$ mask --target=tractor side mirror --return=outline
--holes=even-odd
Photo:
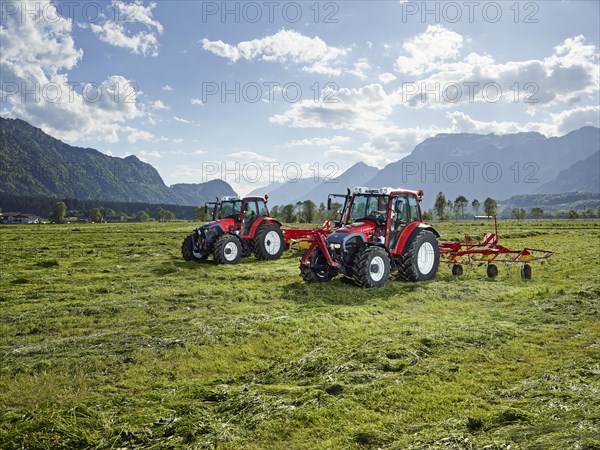
[[[395,207],[395,211],[398,215],[402,214],[403,210],[403,208],[404,202],[400,200],[399,199],[396,203]]]
[[[208,205],[205,204],[204,209],[205,214],[209,213],[208,212]]]
[[[328,211],[331,210],[332,201],[331,197],[329,197],[327,203],[327,209]]]

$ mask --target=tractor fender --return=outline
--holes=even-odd
[[[425,224],[421,222],[413,222],[408,224],[403,231],[401,236],[397,243],[396,248],[393,252],[396,255],[401,255],[406,247],[409,247],[415,237],[422,231],[430,231],[439,239],[440,235],[432,226]]]
[[[254,223],[253,222],[251,229],[250,227],[249,235],[252,237],[256,236],[256,234],[259,228],[266,224],[271,224],[276,225],[280,227],[282,226],[281,222],[274,218],[266,216],[258,218]]]

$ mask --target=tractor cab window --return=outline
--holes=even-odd
[[[245,215],[243,231],[244,235],[249,235],[252,225],[260,214],[260,203],[265,203],[256,200],[255,198],[251,200],[247,200],[244,204],[244,213]]]
[[[219,218],[222,219],[234,217],[234,218],[239,216],[241,212],[242,204],[241,200],[236,200],[234,201],[225,201],[221,203],[220,213],[219,214]]]
[[[421,219],[418,202],[416,198],[412,195],[408,195],[407,197],[408,201],[408,205],[409,215],[409,220],[412,222],[417,221],[421,221]]]
[[[352,204],[348,218],[350,223],[362,219],[367,219],[372,220],[381,225],[385,224],[387,217],[387,205],[389,196],[381,195],[367,195],[355,195]]]
[[[266,204],[263,200],[257,200],[257,207],[258,215],[261,216],[268,216],[268,210]]]

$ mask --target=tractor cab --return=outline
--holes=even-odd
[[[351,194],[348,190],[344,209],[341,213],[340,229],[336,232],[349,233],[360,233],[365,237],[367,242],[386,246],[395,249],[402,231],[410,222],[422,222],[422,217],[419,203],[423,195],[422,191],[414,191],[392,188],[383,188],[371,189],[363,187],[356,187]]]

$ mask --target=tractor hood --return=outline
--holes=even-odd
[[[345,226],[336,230],[326,239],[326,243],[338,243],[342,244],[351,238],[357,237],[365,242],[370,242],[370,237],[374,232],[376,228],[376,225],[374,221],[364,219]]]
[[[199,228],[200,229],[211,229],[215,227],[219,227],[225,232],[229,231],[230,227],[234,227],[235,229],[235,219],[233,218],[226,218],[228,219],[223,219],[209,222]]]

